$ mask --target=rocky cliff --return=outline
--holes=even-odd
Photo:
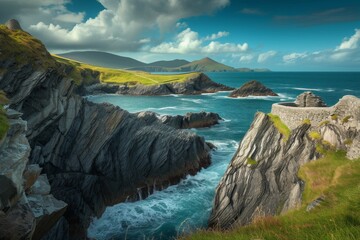
[[[50,193],[50,186],[46,175],[40,175],[42,169],[36,164],[28,164],[28,158],[31,150],[25,135],[27,128],[26,122],[20,118],[21,114],[9,108],[6,112],[10,127],[5,137],[0,145],[0,211],[0,239],[39,239],[43,236],[45,232],[49,231],[53,226],[62,216],[66,210],[67,204],[54,198]]]
[[[88,86],[84,88],[84,95],[107,93],[113,93],[125,95],[164,95],[177,94],[194,95],[204,93],[211,93],[221,91],[229,91],[234,89],[215,82],[213,82],[210,78],[201,72],[200,74],[183,82],[170,83],[157,85],[146,85],[138,84],[134,86],[123,85],[105,84],[96,84]]]
[[[346,96],[336,104],[337,113],[336,118],[329,114],[325,116],[321,124],[313,124],[308,120],[294,128],[290,129],[281,121],[281,117],[271,114],[257,113],[251,126],[241,143],[226,172],[217,188],[212,212],[209,221],[209,226],[225,229],[235,226],[248,224],[258,217],[280,214],[301,205],[301,199],[304,183],[298,176],[299,167],[306,162],[316,159],[329,150],[344,150],[348,152],[348,157],[354,159],[360,157],[358,140],[360,136],[359,118],[360,114],[359,109],[360,99],[352,96]],[[350,110],[354,115],[346,115]]]
[[[242,85],[240,88],[236,89],[230,93],[229,97],[238,97],[257,96],[278,96],[277,94],[270,89],[265,86],[261,83],[255,80],[252,80]]]
[[[106,207],[130,198],[135,199],[139,196],[145,197],[156,189],[160,189],[177,182],[187,174],[193,174],[210,164],[209,148],[203,139],[195,134],[184,130],[178,130],[160,123],[147,124],[144,120],[118,107],[107,104],[96,104],[89,102],[76,94],[78,86],[51,57],[41,43],[26,33],[19,30],[13,32],[1,26],[0,39],[1,54],[0,58],[0,88],[6,92],[10,99],[10,106],[23,114],[23,119],[27,121],[28,129],[26,133],[31,149],[30,162],[41,166],[51,185],[51,194],[69,204],[65,216],[47,236],[50,239],[67,237],[60,230],[69,227],[71,237],[77,239],[85,237],[86,229],[92,216],[100,216]]]

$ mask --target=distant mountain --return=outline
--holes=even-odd
[[[174,59],[176,60],[164,61],[158,61],[151,63],[147,64],[147,66],[163,67],[168,68],[174,68],[179,67],[186,64],[190,63],[189,61],[181,59]]]
[[[62,54],[58,54],[59,56],[94,65],[103,67],[112,68],[130,68],[142,66],[146,65],[147,64],[132,58],[126,57],[125,57],[109,53],[96,51],[77,51],[75,52],[71,52]]]
[[[62,54],[58,54],[59,56],[94,65],[99,66],[110,68],[120,68],[132,70],[136,70],[150,72],[190,72],[194,71],[201,72],[265,72],[271,70],[265,69],[236,68],[234,68],[218,62],[212,59],[207,57],[202,59],[191,62],[182,59],[178,59],[167,61],[159,61],[153,62],[148,64],[134,59],[133,58],[125,57],[109,53],[96,51],[84,51],[80,52],[71,52]]]
[[[188,63],[177,68],[178,70],[182,72],[189,71],[211,72],[217,72],[232,71],[236,71],[235,68],[222,64],[210,58],[207,57],[202,59]]]

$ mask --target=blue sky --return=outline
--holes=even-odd
[[[77,50],[99,50],[132,57],[148,62],[164,59],[168,60],[177,58],[193,60],[208,56],[218,61],[235,67],[268,68],[279,71],[360,71],[360,15],[360,0],[332,0],[299,0],[295,1],[263,0],[137,0],[45,0],[0,0],[0,15],[3,22],[10,18],[18,18],[23,28],[43,41],[50,51],[56,53]]]

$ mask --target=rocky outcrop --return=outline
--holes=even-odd
[[[235,226],[248,224],[258,217],[280,214],[300,206],[304,182],[297,176],[300,166],[319,157],[327,150],[337,150],[341,149],[347,151],[350,159],[360,158],[359,144],[353,144],[358,141],[360,133],[360,99],[353,96],[344,96],[337,104],[328,109],[336,115],[323,114],[323,122],[319,124],[308,120],[291,129],[290,135],[286,137],[281,119],[288,116],[286,110],[279,118],[273,115],[257,114],[249,130],[242,141],[226,172],[217,188],[213,209],[209,221],[209,226],[225,229]],[[311,108],[310,110],[316,111],[323,108]],[[352,115],[348,115],[351,111]]]
[[[253,80],[251,81],[246,83],[239,88],[230,93],[229,97],[233,97],[234,98],[238,97],[257,96],[279,96],[270,89],[266,87],[261,83],[255,80]]]
[[[31,191],[29,189],[37,188],[40,180],[39,175],[42,169],[37,165],[28,165],[28,157],[30,153],[30,147],[25,135],[27,127],[26,122],[20,119],[21,114],[13,110],[8,110],[8,115],[10,128],[4,141],[0,149],[0,210],[0,239],[39,239],[59,220],[66,210],[67,205],[63,201],[59,201],[49,194],[50,190],[50,185],[44,186],[49,190],[45,192]]]
[[[143,119],[148,124],[152,124],[155,122],[159,122],[177,129],[201,128],[210,127],[214,125],[219,124],[219,121],[223,119],[216,113],[209,112],[189,113],[183,116],[181,115],[172,116],[170,115],[163,115],[161,116],[153,112],[147,112],[143,112],[137,113],[138,118]]]
[[[131,95],[164,95],[175,94],[194,95],[204,93],[212,93],[220,91],[229,91],[234,89],[224,85],[214,82],[208,77],[205,74],[201,73],[193,78],[189,79],[184,82],[171,83],[158,85],[144,85],[138,84],[134,86],[120,86],[116,94]]]
[[[326,103],[321,99],[321,97],[315,95],[311,92],[305,92],[301,94],[296,98],[295,104],[300,107],[327,107]]]
[[[159,190],[169,185],[177,182],[188,174],[194,174],[202,168],[210,164],[210,150],[204,139],[189,131],[175,129],[161,123],[148,124],[143,120],[118,107],[108,104],[97,104],[89,102],[75,93],[79,87],[59,69],[54,65],[44,68],[29,64],[17,64],[17,56],[6,51],[7,59],[0,59],[0,67],[7,70],[0,73],[0,88],[6,92],[10,99],[11,107],[23,113],[23,117],[28,123],[27,135],[31,148],[30,162],[39,165],[47,175],[50,183],[53,196],[66,202],[68,206],[65,216],[67,223],[55,225],[64,229],[69,225],[70,237],[77,239],[84,238],[92,216],[101,216],[106,206],[130,199],[144,198],[155,190]],[[46,235],[50,239],[61,235],[58,230],[52,228],[51,233],[56,235]],[[30,58],[25,51],[23,58]],[[38,220],[42,222],[49,220]]]
[[[22,30],[22,29],[18,21],[14,19],[11,19],[9,20],[4,24],[8,27],[6,28],[9,28],[11,30]]]
[[[299,205],[301,201],[302,182],[297,176],[297,174],[300,164],[316,158],[315,145],[307,135],[310,125],[304,124],[295,129],[288,140],[284,142],[284,137],[274,125],[269,116],[263,113],[257,113],[253,123],[240,145],[217,189],[213,208],[209,222],[209,226],[225,229],[229,228],[234,225],[242,225],[250,223],[253,219],[260,216],[273,215],[278,214]]]

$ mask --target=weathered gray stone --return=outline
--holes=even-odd
[[[66,211],[67,205],[65,202],[58,200],[51,195],[46,195],[32,194],[27,197],[32,211],[34,214],[36,221],[36,227],[33,235],[33,239],[39,239],[47,233],[56,223],[63,215]]]
[[[33,185],[36,181],[40,175],[42,168],[40,168],[38,164],[29,164],[31,165],[27,165],[25,170],[23,174],[24,182],[24,190],[28,190],[29,188],[33,186]]]
[[[13,30],[22,30],[22,29],[18,21],[14,19],[12,19],[8,20],[5,24],[6,25],[8,29]]]
[[[319,96],[315,95],[311,92],[304,92],[297,97],[295,103],[296,104],[300,107],[327,107],[327,106],[323,100]]]
[[[46,195],[50,194],[51,187],[50,185],[46,174],[43,174],[39,176],[33,186],[30,188],[29,193],[30,194]]]

